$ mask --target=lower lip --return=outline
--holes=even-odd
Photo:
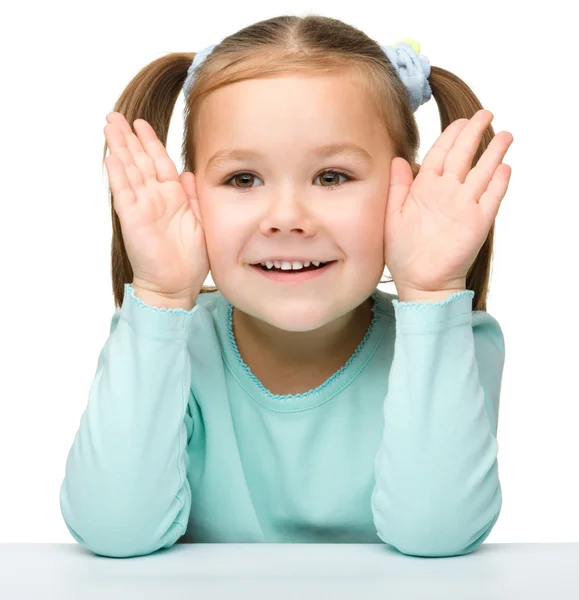
[[[270,280],[283,283],[293,283],[295,284],[314,279],[321,276],[326,273],[335,265],[337,261],[332,261],[327,264],[324,267],[309,271],[300,272],[266,271],[259,265],[251,265],[251,267],[255,269],[265,277]]]

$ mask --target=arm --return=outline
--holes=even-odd
[[[141,556],[172,545],[186,532],[191,503],[191,492],[187,477],[188,460],[187,447],[193,427],[189,406],[190,384],[190,362],[186,343],[191,316],[197,307],[190,311],[175,308],[168,310],[151,307],[132,295],[131,284],[126,284],[122,307],[113,315],[109,336],[99,356],[96,373],[89,394],[89,399],[67,460],[65,477],[60,489],[60,507],[66,526],[76,541],[97,554],[113,557]]]
[[[378,537],[405,554],[434,557],[465,554],[473,551],[487,538],[498,518],[502,502],[497,460],[497,431],[500,388],[505,355],[503,335],[497,321],[485,311],[471,311],[474,292],[467,290],[453,294],[437,302],[393,302],[396,319],[396,340],[384,410],[384,433],[375,461],[376,482],[372,497],[372,508]]]

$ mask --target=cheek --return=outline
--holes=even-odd
[[[346,250],[354,255],[367,256],[372,256],[377,252],[381,253],[384,245],[384,225],[385,203],[378,202],[374,198],[366,202],[359,202],[360,210],[350,211],[334,219],[334,230],[340,232],[340,238],[343,242]]]
[[[205,236],[207,251],[212,264],[221,264],[228,257],[230,257],[235,248],[236,242],[235,243],[234,231],[230,231],[221,223],[212,221],[205,226]]]
[[[217,203],[215,198],[205,197],[200,205],[203,221],[207,250],[210,258],[217,259],[227,254],[235,244],[236,232],[239,233],[239,227],[236,227],[236,220],[233,216],[230,211],[216,209]]]

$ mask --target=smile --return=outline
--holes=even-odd
[[[291,283],[295,284],[319,278],[326,274],[332,270],[337,261],[330,261],[323,266],[317,267],[311,267],[294,270],[268,270],[260,265],[250,265],[252,269],[256,270],[260,274],[267,279],[273,282],[286,283]]]

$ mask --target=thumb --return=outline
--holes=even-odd
[[[410,187],[414,179],[413,171],[409,163],[401,157],[394,157],[391,164],[390,177],[390,183],[386,211],[388,215],[396,214],[401,211],[409,192]]]
[[[195,179],[195,175],[185,170],[179,177],[188,199],[192,211],[196,219],[203,228],[203,223],[198,198]]]

